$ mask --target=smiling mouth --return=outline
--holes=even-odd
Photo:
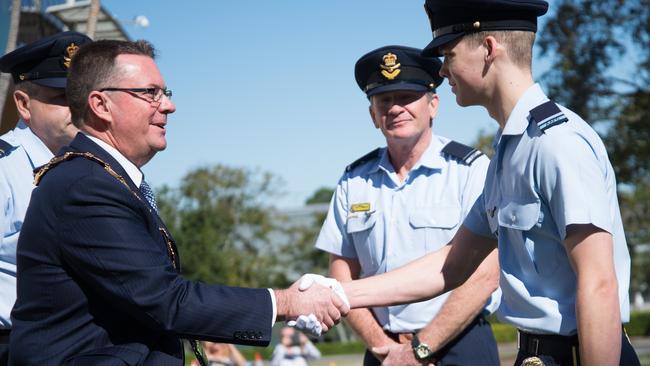
[[[402,125],[407,123],[409,121],[407,120],[397,120],[399,121],[394,121],[388,124],[387,127],[388,128],[398,127]]]

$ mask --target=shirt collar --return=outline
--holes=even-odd
[[[432,169],[442,169],[444,165],[444,159],[440,153],[440,151],[444,146],[442,141],[433,134],[431,141],[419,160],[411,169],[413,172],[421,167]],[[394,172],[394,168],[389,160],[388,148],[383,148],[379,162],[371,171],[371,173],[381,168],[383,170],[387,172]]]
[[[530,110],[548,100],[548,98],[543,91],[539,84],[535,83],[527,89],[525,93],[521,96],[511,113],[501,134],[502,135],[521,135],[527,129],[529,122],[528,118]]]
[[[34,168],[39,167],[47,163],[54,155],[49,149],[33,132],[26,124],[26,123],[20,119],[14,130],[14,132],[16,139],[26,152]]]
[[[102,148],[114,158],[122,167],[126,172],[129,177],[137,187],[140,187],[141,183],[143,179],[143,174],[138,168],[116,149],[112,146],[101,140],[84,132],[81,132],[87,137],[98,145]]]

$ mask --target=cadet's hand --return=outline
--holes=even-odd
[[[420,366],[424,365],[431,366],[436,366],[433,362],[422,363],[416,359],[410,344],[405,344],[395,343],[397,344],[380,347],[373,347],[371,351],[380,358],[384,358],[381,364],[383,366],[391,366],[395,365],[400,366]]]

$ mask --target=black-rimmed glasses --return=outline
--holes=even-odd
[[[151,101],[157,103],[161,101],[163,95],[171,99],[172,95],[172,90],[165,88],[156,87],[142,88],[117,88],[110,87],[106,88],[99,89],[100,92],[109,91],[119,91],[131,93],[143,93],[149,97]]]

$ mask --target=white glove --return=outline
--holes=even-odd
[[[350,304],[342,286],[339,281],[333,278],[328,278],[321,275],[315,274],[306,274],[301,277],[299,285],[299,291],[305,291],[315,283],[319,284],[323,286],[331,288],[349,308]]]
[[[321,324],[313,313],[308,315],[300,315],[295,321],[293,320],[287,322],[287,325],[295,327],[312,336],[313,337],[319,337],[322,332],[322,328]]]

